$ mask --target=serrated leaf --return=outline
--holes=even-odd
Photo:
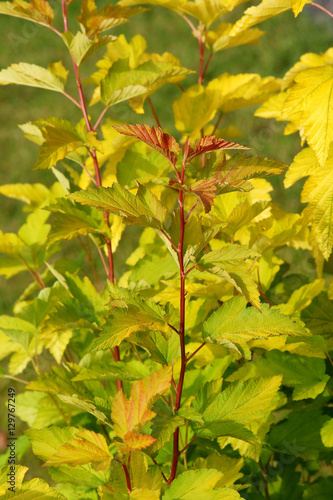
[[[21,1],[14,0],[14,2],[1,2],[0,7],[0,14],[4,14],[24,19],[46,26],[51,26],[53,19],[53,10],[50,6],[48,2],[44,0],[31,0],[30,3],[21,0]]]
[[[168,323],[169,317],[161,306],[154,303],[151,299],[145,300],[138,295],[126,289],[120,288],[110,283],[109,287],[111,295],[111,307],[109,316],[98,339],[95,340],[94,349],[97,350],[115,347],[121,343],[124,339],[128,338],[134,333],[147,330],[158,331],[163,333],[169,330]]]
[[[286,100],[283,106],[281,118],[289,120],[296,124],[299,129],[301,128],[302,132],[308,143],[315,153],[320,164],[323,166],[327,158],[330,145],[333,139],[333,114],[331,110],[333,106],[333,67],[328,65],[315,68],[311,68],[301,72],[295,76],[295,85],[290,89]]]
[[[197,84],[190,87],[182,93],[181,97],[173,102],[173,109],[175,121],[175,125],[177,129],[185,134],[196,134],[213,119],[217,111],[219,103],[219,99],[216,92],[212,92],[207,88],[202,85]]]
[[[257,286],[249,270],[249,266],[244,260],[261,257],[258,253],[237,245],[231,245],[218,250],[213,251],[206,254],[200,259],[197,266],[199,270],[206,270],[223,278],[230,283],[251,303],[260,310],[261,308],[259,293]]]
[[[71,439],[57,449],[57,452],[49,457],[45,465],[54,465],[52,466],[67,465],[76,466],[91,463],[96,470],[104,470],[109,465],[112,458],[105,437],[90,430],[85,429],[83,431],[76,433],[75,437]]]
[[[205,421],[205,426],[209,427],[225,421],[238,423],[242,425],[248,425],[254,422],[259,422],[265,418],[275,407],[275,398],[280,386],[282,380],[282,376],[272,376],[274,377],[259,378],[243,382],[241,381],[234,382],[215,398],[213,402],[209,405],[203,413],[203,417]]]
[[[138,191],[135,196],[128,190],[118,184],[114,183],[111,188],[98,187],[84,191],[79,191],[70,195],[70,198],[84,205],[93,206],[103,211],[107,211],[123,217],[126,224],[134,224],[161,229],[167,217],[167,210],[153,193],[139,183]]]
[[[181,473],[166,490],[162,500],[189,500],[203,498],[211,498],[210,493],[216,484],[222,477],[222,473],[214,469],[200,469],[202,470],[188,471]]]
[[[204,421],[202,416],[195,408],[187,406],[183,406],[178,410],[177,414],[184,418],[186,420],[192,421],[202,425],[204,425]]]
[[[201,457],[197,458],[194,464],[195,468],[198,469],[206,468],[209,469],[215,469],[222,472],[223,476],[218,482],[216,486],[221,487],[225,486],[228,487],[233,485],[237,480],[243,476],[243,475],[240,471],[244,464],[244,459],[235,459],[230,457],[225,454],[221,455],[215,453],[210,455],[205,459]]]
[[[187,159],[190,161],[195,157],[199,155],[214,151],[222,150],[227,149],[227,150],[232,149],[250,149],[247,147],[231,141],[227,141],[224,139],[213,136],[204,136],[197,142],[194,152],[193,150],[187,155]]]
[[[51,168],[53,166],[59,161],[66,157],[68,154],[85,145],[84,138],[80,135],[76,129],[69,121],[52,117],[53,118],[41,119],[32,123],[42,131],[44,141],[41,147],[38,159],[34,168],[38,170]]]
[[[333,207],[333,171],[328,164],[328,168],[324,168],[317,170],[311,174],[310,178],[306,182],[303,187],[301,201],[308,204],[303,213],[305,223],[312,225],[314,234],[319,247],[326,261],[332,252],[333,242],[332,205]]]
[[[148,61],[134,68],[129,67],[129,59],[123,59],[114,62],[107,74],[100,82],[101,90],[101,101],[107,106],[111,106],[119,102],[145,94],[149,92],[149,86],[170,77],[182,75],[189,72],[185,68],[174,66],[169,63],[157,63],[155,65],[152,61]]]
[[[252,29],[248,29],[240,32],[233,36],[229,36],[233,26],[232,23],[228,23],[222,22],[213,31],[209,31],[207,35],[207,42],[213,53],[229,48],[238,46],[243,45],[257,44],[259,38],[265,33],[257,28]]]
[[[33,450],[35,455],[46,461],[58,451],[62,445],[74,438],[79,433],[79,429],[75,427],[69,427],[63,428],[52,426],[53,427],[42,429],[29,429],[26,433],[27,436],[32,445]]]
[[[102,214],[96,210],[74,205],[70,200],[61,198],[57,200],[57,204],[50,205],[44,208],[53,213],[53,224],[48,239],[48,246],[51,246],[54,242],[65,239],[71,239],[79,235],[86,235],[90,233],[101,233],[108,236],[109,232],[107,226],[104,224],[104,220]]]
[[[293,395],[293,399],[297,401],[300,400],[310,398],[314,399],[323,392],[330,377],[325,374],[325,361],[317,358],[310,358],[284,352],[280,352],[276,349],[266,353],[265,358],[259,358],[241,368],[227,379],[231,381],[242,379],[243,381],[251,378],[271,376],[283,374],[283,385],[294,388]]]
[[[171,367],[165,367],[141,380],[135,382],[131,390],[130,398],[126,399],[122,390],[119,390],[112,403],[111,417],[114,424],[114,429],[118,437],[123,438],[125,444],[125,438],[128,433],[134,434],[140,431],[146,423],[154,417],[155,413],[150,409],[156,399],[170,388],[172,372]],[[155,439],[149,443],[151,444],[156,440]]]
[[[294,15],[295,15],[296,18],[298,15],[303,9],[306,4],[311,3],[311,0],[291,0],[291,4]]]
[[[284,181],[284,185],[287,189],[294,184],[298,180],[310,175],[320,168],[319,163],[314,152],[311,148],[304,148],[295,156],[293,162],[290,166],[286,173]],[[332,153],[329,153],[329,156],[325,164],[326,167],[332,169],[333,165],[333,157]]]
[[[7,68],[0,71],[0,85],[4,85],[13,84],[29,86],[40,88],[62,93],[64,90],[64,82],[49,70],[33,64],[23,63],[14,64]]]
[[[246,299],[242,297],[234,297],[226,302],[203,323],[203,338],[210,342],[216,342],[230,349],[247,348],[247,342],[250,340],[273,337],[283,335],[289,335],[297,337],[303,337],[310,336],[309,332],[301,323],[294,321],[288,316],[283,315],[277,310],[273,310],[269,308],[268,304],[262,304],[262,312],[252,307],[246,308]]]
[[[180,147],[179,145],[173,137],[163,132],[162,128],[156,127],[151,127],[147,125],[114,125],[113,128],[121,134],[132,136],[137,138],[144,142],[159,152],[169,160],[174,166],[176,162]]]
[[[2,497],[3,500],[8,500],[17,497],[21,500],[30,500],[31,498],[43,500],[50,500],[54,499],[61,500],[66,500],[66,497],[59,492],[55,488],[51,488],[43,479],[36,478],[24,483],[15,489],[15,493],[7,489],[6,493]]]
[[[77,19],[82,29],[87,37],[93,37],[107,30],[115,27],[128,21],[128,18],[134,15],[145,11],[146,9],[140,7],[133,9],[126,7],[121,7],[118,5],[114,6],[111,4],[105,5],[99,12],[94,0],[83,0],[81,6],[81,12]]]
[[[177,428],[185,423],[183,418],[178,415],[174,415],[171,410],[164,401],[158,400],[153,407],[154,412],[156,415],[152,421],[151,434],[155,439],[155,441],[149,449],[149,453],[154,453],[161,449],[163,446],[171,440],[174,433]]]
[[[245,11],[243,16],[237,21],[232,29],[230,34],[233,36],[257,24],[275,16],[291,9],[291,0],[264,0],[257,6],[253,6],[249,8]]]
[[[301,317],[313,335],[321,335],[329,337],[331,334],[333,326],[333,316],[332,301],[329,300],[326,294],[323,291],[321,294],[314,298],[310,305],[305,309],[301,313]]]
[[[68,31],[62,34],[63,39],[69,50],[74,60],[78,66],[101,48],[105,46],[117,38],[111,35],[101,37],[97,40],[91,40],[84,34],[80,32],[77,32],[76,35]]]
[[[160,470],[156,467],[148,467],[148,461],[146,456],[142,453],[138,451],[136,451],[131,454],[131,462],[130,466],[131,468],[132,484],[135,490],[141,490],[141,491],[145,488],[150,491],[151,495],[154,491],[157,495],[156,500],[159,500],[160,498],[159,492],[163,484],[163,479]],[[147,496],[141,499],[144,500],[151,497]],[[152,496],[152,499],[156,498]]]

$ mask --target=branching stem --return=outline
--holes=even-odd
[[[93,132],[95,131],[90,122],[87,110],[80,77],[79,72],[79,68],[72,56],[71,56],[77,87],[78,89],[80,106],[88,131]],[[107,276],[110,282],[114,284],[114,268],[112,247],[110,238],[105,238],[105,242],[107,247],[108,257],[108,266],[106,269]],[[94,167],[97,186],[102,186],[101,176],[97,156],[96,151],[93,147],[89,152],[93,160]],[[66,33],[68,29],[67,8],[65,0],[62,0],[62,8],[64,27]],[[111,350],[115,361],[120,361],[120,355],[119,348],[118,346]],[[104,211],[104,217],[107,225],[109,229],[110,227],[109,214]],[[117,380],[117,384],[118,392],[122,387],[122,382]]]
[[[312,2],[311,5],[312,5],[323,11],[328,15],[333,18],[333,14],[328,10],[324,7],[314,2]]]

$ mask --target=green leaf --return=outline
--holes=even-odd
[[[153,193],[142,185],[138,183],[138,190],[135,196],[129,191],[118,184],[114,183],[111,188],[98,187],[94,189],[89,189],[85,191],[79,191],[71,195],[70,198],[84,205],[93,206],[103,211],[114,213],[124,218],[124,224],[133,224],[160,229],[162,229],[167,216],[167,210]]]
[[[170,442],[175,431],[178,427],[184,424],[184,419],[178,415],[174,415],[171,410],[169,406],[167,406],[165,402],[161,400],[159,400],[154,403],[153,410],[156,415],[152,420],[151,435],[155,438],[155,442],[150,446],[148,452],[150,453],[154,453],[161,449],[166,443]]]
[[[283,385],[294,388],[293,395],[293,400],[300,400],[310,398],[314,399],[325,390],[326,385],[330,377],[325,374],[326,369],[325,360],[317,358],[311,358],[294,354],[273,350],[266,353],[265,357],[259,358],[241,368],[227,379],[231,381],[242,379],[242,381],[261,376],[265,377],[283,374]]]
[[[218,482],[216,486],[221,487],[225,486],[228,487],[233,485],[237,480],[243,476],[243,475],[240,471],[244,464],[244,459],[235,459],[230,457],[225,454],[221,455],[214,453],[205,458],[200,457],[195,460],[194,467],[197,469],[215,469],[223,473],[222,478]]]
[[[320,432],[323,444],[327,447],[333,447],[333,418],[329,420],[322,427]]]
[[[119,345],[125,339],[137,332],[149,330],[155,330],[164,333],[169,332],[168,321],[168,317],[162,308],[151,300],[145,300],[139,296],[128,290],[116,287],[115,285],[110,284],[111,298],[112,296],[110,315],[107,319],[99,338],[95,340],[94,349],[97,350],[111,348]]]
[[[131,464],[132,486],[135,490],[145,488],[151,492],[151,493],[156,492],[156,499],[159,500],[160,496],[159,493],[161,488],[163,484],[163,479],[160,471],[158,467],[152,467],[148,468],[148,461],[146,456],[141,452],[137,450],[131,454]]]
[[[332,332],[333,324],[333,314],[332,301],[329,300],[326,294],[322,292],[321,294],[314,298],[311,304],[305,309],[301,313],[301,317],[313,335],[322,335],[329,338]]]
[[[204,421],[202,416],[195,408],[187,406],[183,406],[178,410],[177,414],[184,418],[186,420],[187,420],[198,423],[199,424],[204,425]]]
[[[85,142],[83,137],[69,121],[53,117],[52,118],[42,119],[33,122],[33,125],[37,126],[42,132],[44,141],[41,147],[38,159],[34,168],[37,170],[50,168],[55,165],[59,161],[65,158],[68,154],[85,145]]]
[[[9,67],[0,71],[0,85],[4,85],[13,84],[29,86],[40,88],[62,93],[64,90],[64,82],[48,69],[33,64],[23,63],[13,64]]]
[[[307,412],[302,409],[291,411],[288,415],[288,419],[283,421],[272,427],[268,437],[268,441],[275,451],[278,451],[288,456],[295,457],[300,457],[305,460],[318,459],[319,454],[327,451],[322,441],[320,432],[325,423],[331,420],[327,415],[322,415],[321,411],[315,408],[307,408]]]
[[[112,456],[109,451],[105,436],[86,429],[74,434],[76,436],[67,441],[58,448],[55,454],[52,454],[47,460],[46,465],[54,465],[52,466],[67,465],[76,466],[91,463],[96,470],[104,470],[110,463]]]
[[[227,488],[219,490],[214,490],[214,487],[222,477],[222,473],[214,469],[201,469],[193,471],[193,470],[184,472],[178,476],[166,490],[162,500],[198,500],[204,498],[208,500],[220,499],[237,500],[241,496],[234,490],[230,490]]]
[[[62,34],[63,39],[69,50],[74,60],[78,66],[92,55],[101,48],[108,44],[117,38],[111,35],[101,37],[97,41],[91,40],[83,33],[79,32],[75,35],[68,31]]]
[[[0,2],[0,14],[4,14],[28,20],[48,27],[52,25],[53,17],[53,10],[47,1],[37,1],[33,0],[29,3],[25,1],[20,1],[14,0],[14,2]]]
[[[248,425],[254,422],[262,422],[276,406],[276,395],[281,383],[282,376],[274,376],[272,377],[253,379],[244,382],[240,381],[234,382],[215,398],[208,406],[203,413],[206,429],[216,424],[225,422],[230,425],[231,422],[238,423],[243,426]]]
[[[203,338],[210,342],[215,342],[228,348],[238,351],[238,347],[245,350],[245,356],[248,357],[247,351],[247,343],[249,340],[262,339],[283,335],[289,335],[297,337],[311,336],[307,329],[299,322],[294,321],[288,316],[282,314],[277,310],[273,310],[269,308],[268,304],[263,304],[261,312],[252,307],[246,308],[246,300],[242,297],[234,297],[226,302],[203,323]]]
[[[0,318],[0,331],[4,333],[8,337],[16,344],[21,345],[24,349],[28,349],[31,340],[35,334],[36,331],[34,325],[29,322],[19,318],[3,315]]]
[[[254,306],[260,310],[261,308],[259,292],[256,284],[249,269],[249,265],[244,261],[247,259],[259,258],[261,255],[245,247],[241,247],[237,245],[231,245],[204,255],[199,261],[197,267],[200,270],[206,270],[223,278],[230,283]]]
[[[48,239],[48,246],[50,246],[57,241],[65,239],[69,240],[76,236],[99,233],[109,236],[109,232],[108,228],[104,222],[104,217],[100,212],[92,208],[91,209],[80,206],[75,206],[69,199],[59,198],[56,204],[45,207],[45,209],[53,213],[53,224]]]
[[[42,460],[47,461],[52,456],[67,442],[74,438],[79,433],[79,429],[75,427],[69,427],[63,428],[52,426],[53,427],[42,429],[29,429],[26,433],[27,436],[32,445],[34,454],[41,458]]]

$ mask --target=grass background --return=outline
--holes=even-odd
[[[329,47],[332,30],[332,19],[313,7],[307,6],[297,19],[289,12],[261,24],[260,28],[267,32],[257,45],[237,47],[217,54],[213,57],[207,76],[207,81],[224,72],[233,74],[251,72],[266,76],[272,75],[280,77],[306,52],[324,53]],[[24,138],[17,125],[43,117],[55,116],[76,122],[81,118],[80,111],[61,95],[54,92],[19,86],[0,86],[0,183],[40,183],[52,184],[55,180],[51,171],[33,171],[39,148]],[[186,23],[176,14],[165,9],[153,7],[147,12],[132,18],[130,22],[114,30],[112,34],[124,33],[128,39],[139,33],[147,38],[149,52],[170,52],[177,56],[183,65],[194,70],[198,70],[198,50],[197,43]],[[5,16],[0,16],[1,47],[0,54],[0,69],[5,68],[13,63],[26,62],[46,66],[51,62],[62,60],[67,69],[71,69],[71,62],[60,39],[44,27]],[[252,147],[255,153],[290,163],[300,148],[299,136],[283,136],[283,124],[252,117],[255,106],[231,113],[221,125],[235,124],[245,133],[240,142]],[[172,133],[178,134],[173,125],[172,101],[180,94],[175,86],[167,85],[153,95],[152,99],[161,123]],[[21,274],[7,281],[0,276],[0,313],[10,314],[13,304],[30,279],[28,275]],[[24,221],[21,202],[4,198],[1,194],[0,229],[5,232],[15,232]],[[282,177],[272,180],[275,188],[273,196],[287,210],[298,212],[301,208],[299,198],[302,180],[289,190],[284,190]],[[122,103],[111,110],[105,115],[118,119],[125,119],[130,123],[145,122],[151,125],[155,124],[148,107],[145,116],[137,115]],[[118,274],[124,270],[124,260],[135,244],[130,231],[116,254]],[[30,462],[30,477],[38,476],[48,478],[47,469],[41,469],[39,460],[30,453],[24,463]],[[80,1],[76,1],[69,7],[70,29],[76,30],[75,17],[79,12]],[[82,77],[86,77],[94,71],[96,58],[92,58],[83,66]],[[49,0],[56,12],[56,22],[61,26],[60,0]],[[66,90],[76,97],[77,92],[72,74]],[[95,107],[89,110],[94,121],[102,108]],[[232,16],[235,20],[249,4],[239,7]],[[187,86],[196,82],[195,74],[186,80]],[[5,380],[0,386],[5,398]],[[85,90],[88,98],[92,91],[92,86]],[[109,2],[97,0],[99,7]]]

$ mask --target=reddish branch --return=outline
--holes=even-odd
[[[94,132],[94,127],[92,126],[88,115],[79,72],[79,68],[72,56],[71,57],[77,86],[79,95],[80,106],[87,128],[88,132]],[[114,268],[112,247],[110,238],[104,238],[108,253],[108,259],[107,276],[110,282],[114,284]],[[102,182],[96,151],[93,147],[89,151],[92,158],[94,166],[96,180],[95,184],[98,186],[102,186]],[[64,27],[66,33],[68,30],[67,8],[65,0],[62,0],[62,8]],[[113,356],[115,361],[120,361],[120,355],[119,348],[117,345],[112,351]],[[109,229],[110,227],[109,214],[104,211],[104,218]],[[117,380],[117,387],[118,391],[122,389],[122,382]]]

